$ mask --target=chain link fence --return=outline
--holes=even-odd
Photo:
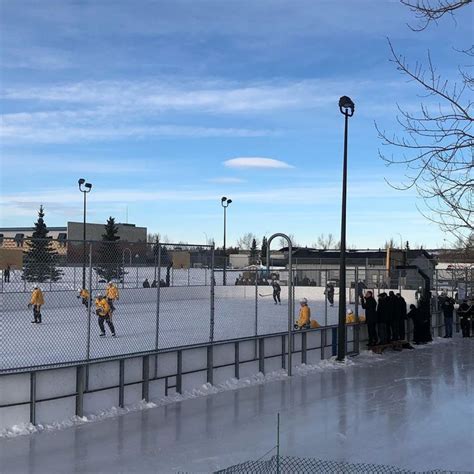
[[[392,466],[362,463],[351,463],[347,462],[285,456],[276,456],[276,455],[267,460],[250,461],[221,470],[215,472],[215,474],[236,474],[240,473],[253,474],[312,474],[320,473],[323,474],[357,473],[370,474],[415,474],[415,471],[403,469]],[[445,473],[449,472],[454,474],[454,471],[431,470],[423,472],[426,474]]]
[[[217,263],[213,246],[116,241],[77,241],[53,239],[5,239],[0,244],[1,298],[0,325],[2,344],[0,351],[0,371],[79,362],[244,337],[254,337],[288,331],[288,269],[271,269],[271,276],[261,267],[233,270]],[[298,264],[294,270],[294,318],[298,318],[299,298],[308,298],[312,318],[322,326],[336,325],[338,320],[339,271]],[[394,277],[384,270],[365,267],[352,267],[347,270],[346,302],[357,317],[363,315],[358,296],[369,288],[376,294],[391,290],[401,292],[408,304],[416,302],[418,281],[408,274]],[[472,291],[472,270],[438,273],[433,280],[434,288],[459,293]],[[103,322],[96,313],[96,299],[99,294],[108,296],[108,281],[116,287],[116,295],[107,301],[113,310]],[[39,286],[44,301],[40,306],[41,324],[35,323],[37,316],[33,294],[34,286]],[[281,291],[276,295],[271,283],[272,279],[278,282]],[[80,296],[81,289],[88,291]]]

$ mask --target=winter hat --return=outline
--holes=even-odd
[[[306,303],[308,302],[307,298],[302,298],[301,300],[300,298],[300,303],[308,304]]]

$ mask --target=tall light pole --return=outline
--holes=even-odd
[[[86,287],[86,195],[91,191],[92,185],[91,183],[86,183],[85,179],[81,178],[78,181],[79,190],[83,193],[83,257],[82,262],[83,260],[82,277],[82,288],[85,289]]]
[[[342,362],[345,358],[346,346],[346,326],[345,322],[346,316],[346,215],[347,193],[347,152],[348,130],[348,118],[353,116],[355,106],[352,100],[346,96],[342,96],[339,101],[339,105],[340,111],[345,117],[344,146],[343,173],[342,198],[341,232],[340,253],[339,290],[339,308],[338,331],[338,345],[337,360]]]
[[[227,208],[232,202],[233,201],[225,196],[221,198],[221,204],[223,208],[224,212],[224,224],[223,245],[224,260],[223,269],[223,284],[225,287],[226,283],[226,267],[227,263],[226,258],[226,214]]]

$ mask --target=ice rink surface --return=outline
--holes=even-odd
[[[60,473],[135,472],[139,473],[208,472],[252,459],[258,459],[275,444],[276,412],[281,413],[281,454],[285,455],[343,461],[384,464],[419,471],[431,469],[473,471],[474,467],[474,357],[473,340],[456,337],[449,341],[437,339],[435,344],[418,347],[414,350],[376,356],[365,353],[353,359],[354,365],[334,370],[316,370],[306,375],[185,401],[58,431],[0,440],[1,473]]]
[[[128,300],[124,297],[117,303],[113,319],[118,338],[113,339],[106,325],[107,338],[100,338],[96,312],[91,312],[91,331],[89,355],[91,359],[155,350],[158,319],[158,345],[159,349],[210,342],[210,306],[209,287],[177,287],[168,292],[162,289],[158,318],[155,299],[141,299],[139,294],[156,295],[153,290],[128,290]],[[4,311],[0,319],[0,328],[3,335],[0,351],[0,369],[79,361],[87,359],[88,323],[88,313],[73,292],[45,294],[47,304],[42,308],[43,320],[42,324],[32,324],[32,311],[26,308],[27,298],[12,293],[3,295]],[[288,325],[288,302],[284,296],[281,305],[275,305],[271,297],[258,297],[255,301],[255,288],[231,287],[226,295],[219,294],[224,291],[221,287],[216,290],[214,340],[218,341],[287,331]],[[330,307],[322,298],[309,300],[313,318],[322,324],[337,324],[338,306]],[[295,301],[295,318],[298,317],[299,304]],[[263,292],[267,294],[271,291],[264,287]]]

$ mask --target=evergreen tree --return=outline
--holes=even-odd
[[[35,231],[33,232],[31,240],[27,240],[28,250],[24,253],[23,264],[23,279],[29,282],[39,282],[52,281],[54,282],[59,280],[63,272],[57,268],[58,260],[59,257],[57,251],[54,249],[52,241],[48,235],[49,231],[44,221],[44,210],[41,204],[38,214],[38,219],[35,225]]]
[[[120,243],[116,242],[121,238],[117,235],[118,229],[115,223],[115,218],[109,217],[105,226],[105,232],[102,236],[102,242],[98,254],[98,264],[95,269],[100,277],[107,281],[116,280],[120,281],[123,277],[124,273]]]
[[[261,261],[263,265],[267,265],[266,259],[268,243],[267,245],[267,238],[264,236],[262,240],[261,251]]]
[[[252,265],[254,265],[258,263],[258,256],[257,243],[255,237],[252,241],[251,247],[250,250],[250,254],[249,263]]]

